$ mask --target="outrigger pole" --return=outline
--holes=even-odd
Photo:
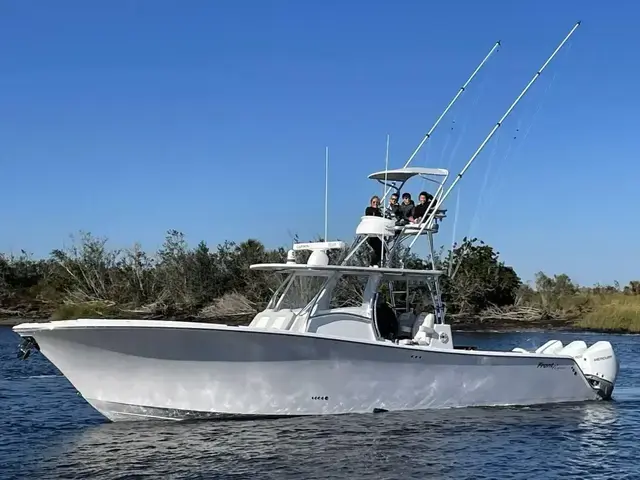
[[[433,220],[438,209],[458,182],[466,172],[470,166],[505,120],[534,83],[540,76],[543,71],[581,24],[581,21],[578,21],[542,66],[536,73],[502,117],[496,124],[454,180],[446,191],[433,208],[433,211],[428,218],[424,225],[429,225]],[[413,245],[420,234],[417,234],[409,248]]]
[[[501,45],[501,41],[497,41],[492,48],[465,83],[459,90],[425,136],[402,168],[406,168],[417,154],[422,147],[430,137],[440,122],[444,117],[476,75],[496,49]]]

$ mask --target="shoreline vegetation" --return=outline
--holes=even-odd
[[[286,261],[287,248],[267,249],[259,241],[251,239],[240,243],[225,242],[211,249],[204,241],[191,248],[181,232],[170,229],[161,248],[153,254],[148,254],[137,244],[128,249],[109,249],[106,239],[83,233],[71,238],[71,244],[63,249],[54,249],[46,259],[36,259],[24,251],[17,255],[0,254],[0,326],[10,326],[27,321],[84,318],[169,319],[225,323],[232,325],[246,324],[264,307],[283,276],[279,274],[248,270],[250,264]],[[569,330],[627,333],[640,333],[640,281],[632,281],[626,286],[614,285],[586,287],[577,285],[565,274],[549,276],[539,271],[532,285],[522,282],[512,267],[505,265],[492,247],[477,239],[466,239],[448,251],[440,250],[435,259],[436,267],[448,273],[443,279],[443,296],[452,328],[460,331]],[[428,309],[427,295],[422,287],[414,286],[409,294],[420,309]],[[407,268],[425,268],[426,262],[405,251],[399,255]],[[344,300],[359,287],[357,282],[346,286]],[[354,260],[363,265],[369,264],[366,250]]]

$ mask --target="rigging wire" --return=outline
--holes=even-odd
[[[475,96],[470,109],[469,114],[464,116],[465,119],[463,123],[456,141],[448,159],[445,169],[450,170],[452,163],[454,157],[460,145],[462,139],[467,130],[468,125],[470,121],[473,117],[480,99],[483,96],[487,81],[486,77],[481,77]]]
[[[455,211],[452,237],[452,241],[449,255],[448,268],[448,276],[451,277],[453,264],[453,254],[456,244],[456,234],[458,218],[459,211],[460,201],[461,188],[459,186],[457,194],[457,198]]]
[[[450,170],[455,156],[461,144],[462,139],[466,133],[469,123],[477,112],[477,107],[484,94],[487,83],[487,77],[481,76],[476,90],[472,97],[471,105],[466,115],[463,115],[464,120],[458,125],[459,110],[455,109],[453,117],[445,143],[440,156],[441,160],[445,158],[444,154],[453,134],[457,133],[455,142],[448,156],[445,168]],[[456,233],[458,223],[461,194],[460,187],[457,193],[456,209],[454,219],[450,255],[452,254],[455,245]],[[424,161],[424,165],[428,167],[428,159],[431,157],[432,141],[425,147]],[[420,191],[425,190],[426,181],[423,177],[420,187]],[[449,261],[449,274],[451,274],[452,264],[450,256]]]
[[[462,138],[463,138],[467,130],[469,122],[475,112],[481,96],[483,95],[486,82],[486,78],[482,77],[475,96],[472,103],[469,114],[464,117],[465,119],[460,130],[455,143],[450,154],[445,169],[450,170],[454,158],[460,146]],[[456,243],[456,239],[459,216],[459,211],[461,196],[461,187],[458,188],[456,203],[453,226],[451,245],[448,266],[449,264],[448,275],[451,276],[453,264],[453,253]]]
[[[534,111],[524,130],[524,134],[521,139],[517,138],[522,129],[518,128],[508,148],[500,162],[503,166],[507,164],[507,159],[511,157],[516,159],[527,139],[535,123],[539,113],[542,109],[548,93],[552,87],[557,76],[557,72],[555,72],[542,94],[539,102],[538,102]],[[494,177],[490,185],[489,193],[484,200],[483,211],[489,208],[494,204],[496,197],[495,193],[502,184],[504,179],[505,169],[500,169]]]
[[[498,131],[496,137],[495,141],[487,161],[487,165],[485,169],[482,185],[475,204],[474,213],[468,229],[467,236],[471,235],[472,229],[474,231],[480,218],[481,208],[483,199],[492,169],[496,155],[501,144],[501,140],[504,132]],[[509,142],[509,149],[513,143]]]
[[[463,121],[458,124],[458,119],[462,113],[455,107],[452,109],[454,113],[446,140],[441,152],[440,159],[445,169],[450,170],[454,158],[460,146],[462,139],[466,133],[469,122],[474,116],[478,104],[485,91],[488,79],[484,76],[480,76],[478,86],[474,92],[472,99],[471,105],[467,113],[462,115]],[[443,161],[445,157],[445,152],[454,134],[456,134],[456,140],[447,158],[446,165]],[[430,152],[429,155],[425,151],[424,165],[428,167],[428,158],[432,156]],[[423,191],[427,181],[423,178],[421,182],[420,192]],[[427,145],[427,151],[431,151],[431,145]],[[500,50],[499,46],[496,53]]]
[[[549,81],[540,98],[532,115],[522,138],[516,145],[514,141],[518,140],[518,134],[521,130],[523,115],[518,119],[518,125],[503,157],[499,160],[498,165],[504,164],[511,155],[518,153],[527,139],[538,115],[541,110],[548,93],[553,85],[558,74],[557,69]],[[493,194],[497,188],[498,183],[500,183],[503,178],[504,169],[498,169],[497,173],[490,184],[489,191],[492,194],[485,196],[485,188],[488,178],[488,170],[491,168],[493,155],[497,149],[494,149],[491,154],[485,174],[482,188],[476,204],[476,211],[469,227],[468,238],[471,234],[471,231],[476,229],[480,219],[481,213],[492,205],[495,198]],[[455,277],[464,255],[460,254],[458,257],[458,261],[451,278]],[[563,54],[568,57],[572,49],[573,42],[569,42],[568,47]],[[484,200],[488,197],[489,199],[488,203],[484,205]],[[482,203],[483,209],[479,208]],[[500,136],[498,131],[498,141]],[[454,223],[454,232],[456,228]]]
[[[526,129],[522,137],[514,147],[512,142],[500,163],[506,164],[506,160],[512,155],[516,158],[529,136],[537,118],[545,103],[545,101],[559,74],[555,69],[553,75],[542,93]],[[503,181],[505,172],[503,168],[498,173],[493,180],[490,190],[493,193]],[[571,54],[573,42],[569,40],[566,50],[560,54],[567,57]],[[495,195],[490,195],[484,209],[488,209],[495,202]],[[516,140],[521,129],[518,129],[513,139]]]

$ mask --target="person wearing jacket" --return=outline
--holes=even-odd
[[[402,202],[399,207],[400,215],[398,225],[404,225],[411,222],[411,220],[413,217],[413,212],[415,204],[411,198],[411,196],[408,192],[402,193]]]
[[[419,195],[419,204],[413,209],[412,216],[412,223],[419,223],[422,221],[426,214],[430,214],[432,210],[428,212],[428,208],[433,198],[427,191],[422,191]]]
[[[389,201],[389,205],[387,207],[385,211],[385,218],[391,219],[397,222],[399,220],[403,217],[400,211],[400,205],[398,201],[398,193],[393,193],[390,197]]]

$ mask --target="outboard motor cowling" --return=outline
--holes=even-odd
[[[553,339],[555,340],[550,340],[535,350],[535,353],[542,354],[547,354],[554,355],[558,353],[559,351],[563,349],[563,345],[561,341]]]
[[[598,341],[585,351],[580,358],[575,358],[585,376],[603,399],[610,399],[612,393],[619,369],[619,363],[612,346],[610,342],[606,341]]]

